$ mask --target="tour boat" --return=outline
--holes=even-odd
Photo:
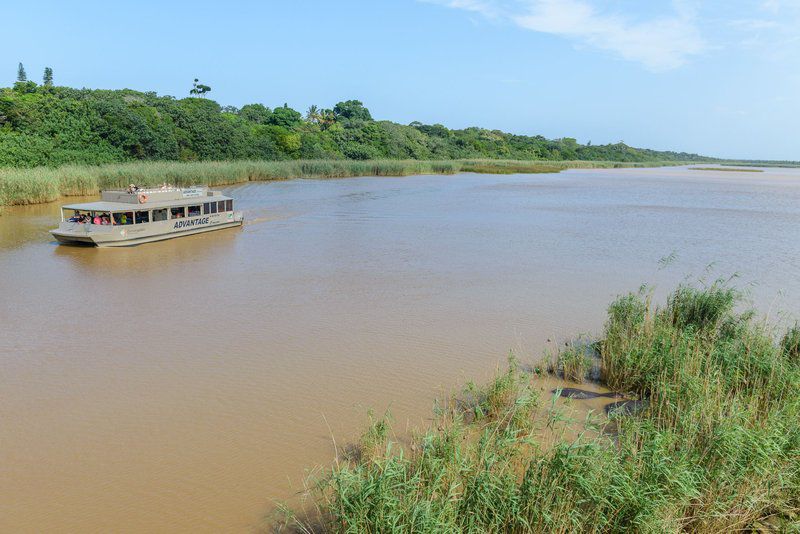
[[[140,189],[133,185],[125,190],[102,191],[100,201],[94,202],[64,205],[61,210],[61,221],[58,228],[50,231],[60,244],[87,244],[100,247],[129,246],[227,228],[241,226],[243,222],[243,214],[233,210],[233,199],[203,186],[180,188],[166,185],[158,188]]]

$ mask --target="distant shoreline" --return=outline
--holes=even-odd
[[[340,178],[364,176],[404,176],[420,174],[455,174],[465,172],[493,174],[550,173],[572,168],[614,168],[676,166],[694,162],[659,161],[647,162],[515,160],[474,160],[311,160],[257,161],[246,160],[226,161],[178,162],[168,161],[119,163],[99,165],[70,165],[54,168],[43,167],[31,168],[0,168],[0,206],[38,204],[56,201],[61,197],[94,195],[103,189],[127,186],[132,183],[145,186],[166,183],[182,186],[201,184],[211,186],[230,185],[252,181],[266,181],[302,178]]]
[[[764,167],[787,168],[800,168],[800,164],[796,163],[788,162],[752,161],[745,161],[741,162],[724,162],[718,163],[722,166],[739,166],[743,167],[750,166]]]
[[[751,168],[741,168],[709,167],[688,167],[692,170],[712,171],[735,172],[764,172],[763,169]]]

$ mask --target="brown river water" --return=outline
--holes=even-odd
[[[58,247],[46,232],[58,220],[58,204],[8,208],[0,218],[0,532],[253,532],[278,501],[296,502],[308,470],[334,459],[333,437],[342,444],[356,437],[369,409],[390,410],[399,428],[429,424],[433,399],[470,380],[486,379],[512,349],[522,361],[535,361],[544,349],[576,334],[601,330],[606,306],[614,296],[650,281],[661,294],[686,276],[711,278],[738,273],[753,302],[778,321],[800,316],[800,169],[773,169],[752,173],[665,169],[574,170],[558,174],[425,176],[253,183],[227,188],[247,217],[246,227],[123,249]],[[585,409],[602,407],[603,402],[573,401]],[[674,252],[674,260],[665,267],[658,261]]]

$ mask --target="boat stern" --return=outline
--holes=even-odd
[[[61,233],[57,230],[51,230],[50,233],[56,240],[59,244],[74,245],[80,245],[95,246],[96,244],[90,236],[85,236]]]
[[[98,244],[98,239],[102,240],[103,236],[108,236],[111,232],[113,227],[108,225],[99,225],[88,223],[83,223],[64,221],[60,223],[58,228],[50,230],[50,234],[61,244],[73,244],[90,245],[94,246]]]

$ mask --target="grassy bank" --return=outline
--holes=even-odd
[[[691,170],[715,171],[736,172],[764,172],[763,169],[750,168],[728,167],[691,167]]]
[[[721,532],[767,530],[797,532],[800,515],[800,329],[779,333],[754,318],[753,312],[738,312],[740,294],[721,282],[702,289],[679,286],[662,306],[654,306],[648,293],[627,294],[611,304],[601,340],[597,344],[601,377],[609,387],[646,400],[642,412],[611,416],[613,431],[588,428],[580,437],[540,447],[537,433],[560,418],[555,408],[542,418],[537,408],[552,402],[533,387],[533,376],[548,366],[534,366],[526,372],[515,364],[482,388],[474,388],[439,407],[433,428],[400,445],[386,420],[372,421],[355,453],[342,460],[312,484],[313,519],[288,514],[287,526],[301,529],[346,532]]]
[[[566,168],[598,168],[663,165],[658,162],[648,164],[593,161],[552,161],[474,160],[426,161],[418,160],[374,160],[368,161],[334,160],[246,161],[210,162],[137,162],[94,166],[72,165],[55,168],[42,167],[29,169],[0,168],[0,205],[31,204],[54,201],[62,196],[91,195],[102,189],[126,186],[131,183],[146,185],[169,183],[179,185],[205,184],[215,186],[252,181],[275,180],[298,178],[334,178],[360,176],[403,176],[417,174],[452,174],[460,172],[501,173],[534,173],[557,172]]]
[[[800,163],[793,161],[774,161],[752,160],[746,160],[742,161],[720,162],[720,165],[727,166],[751,166],[766,167],[789,168],[800,168]]]

